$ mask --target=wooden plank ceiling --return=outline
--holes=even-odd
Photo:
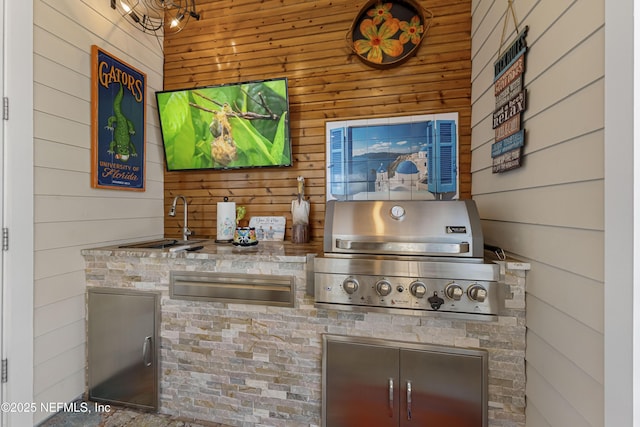
[[[302,175],[306,181],[306,191],[311,203],[312,239],[322,239],[325,195],[325,124],[326,120],[382,117],[449,112],[459,112],[460,160],[460,190],[462,199],[470,197],[471,73],[471,0],[421,0],[420,4],[433,13],[434,17],[426,37],[415,55],[402,65],[384,69],[374,68],[362,62],[352,51],[347,39],[350,27],[366,2],[346,0],[247,0],[209,1],[197,0],[197,10],[202,15],[199,21],[191,19],[183,31],[165,37],[164,89],[170,90],[281,77],[288,77],[290,101],[290,119],[294,165],[288,168],[195,172],[165,172],[165,213],[175,195],[184,194],[189,202],[189,225],[197,237],[216,237],[216,204],[225,197],[247,207],[247,216],[269,215],[286,216],[288,228],[285,238],[290,239],[291,216],[290,206],[297,189],[296,177]],[[182,214],[165,218],[165,236],[181,236]]]

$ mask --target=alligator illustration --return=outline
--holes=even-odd
[[[115,158],[123,162],[127,162],[130,156],[138,156],[135,148],[130,136],[135,134],[134,124],[124,116],[121,109],[121,105],[124,94],[123,86],[120,83],[120,88],[113,101],[113,107],[114,115],[109,117],[105,128],[113,131],[113,140],[109,145],[108,153],[115,154]]]

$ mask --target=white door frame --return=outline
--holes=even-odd
[[[4,283],[2,347],[2,357],[8,359],[8,381],[4,386],[3,401],[10,403],[34,403],[34,268],[34,133],[33,129],[34,101],[33,55],[34,1],[0,0],[4,16],[11,19],[3,19],[3,52],[4,72],[2,83],[4,95],[9,101],[8,120],[3,120],[3,133],[2,174],[4,195],[2,214],[3,226],[9,229],[9,249],[3,252],[2,277]],[[33,426],[33,411],[8,412],[6,426]]]
[[[6,322],[5,315],[7,311],[4,305],[5,299],[5,294],[4,283],[6,283],[4,275],[4,252],[0,252],[0,359],[4,360],[6,357],[5,351],[6,347],[4,330]],[[3,125],[0,131],[0,223],[4,228],[4,209],[5,205],[4,196],[4,186],[6,181],[4,175],[6,169],[4,163],[5,158],[4,153],[4,120]],[[4,45],[6,40],[5,33],[5,16],[4,0],[0,0],[0,32],[3,36],[0,46],[0,82],[4,82],[5,68],[5,50]],[[6,389],[6,383],[0,383],[0,402],[5,403]],[[8,413],[4,411],[0,415],[0,427],[7,426]],[[0,87],[0,99],[4,98],[4,83]]]
[[[640,111],[640,68],[636,62],[640,60],[640,37],[636,32],[640,30],[638,12],[639,1],[605,0],[605,141],[604,145],[605,205],[605,241],[604,332],[604,393],[605,427],[640,426],[640,213],[640,120],[637,116]]]

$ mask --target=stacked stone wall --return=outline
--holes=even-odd
[[[162,292],[160,340],[160,412],[237,426],[321,426],[322,386],[322,334],[354,336],[483,349],[489,353],[488,392],[489,427],[523,427],[525,423],[525,282],[526,264],[501,262],[501,285],[506,297],[505,310],[491,320],[459,319],[442,315],[408,315],[372,312],[340,311],[314,307],[313,296],[307,295],[307,272],[313,258],[299,257],[273,260],[269,257],[205,259],[167,258],[85,254],[88,286],[122,287]],[[171,299],[169,295],[169,274],[171,270],[282,275],[295,277],[296,303],[294,308]]]

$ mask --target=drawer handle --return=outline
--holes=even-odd
[[[394,389],[393,378],[389,378],[388,385],[388,389],[389,393],[388,397],[389,405],[389,417],[393,417],[394,396]]]
[[[143,361],[146,367],[150,367],[152,363],[152,357],[150,353],[150,349],[152,341],[151,342],[152,338],[151,336],[147,336],[144,340],[142,351],[142,355]]]
[[[407,419],[410,421],[412,418],[412,385],[410,381],[407,381]]]

